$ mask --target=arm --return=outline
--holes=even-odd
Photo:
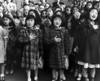
[[[6,30],[3,30],[3,34],[4,46],[5,54],[6,56],[6,52],[8,40],[8,34]]]
[[[43,55],[43,35],[42,30],[39,30],[39,52],[41,58]]]
[[[29,35],[28,31],[24,28],[21,28],[19,31],[19,41],[22,42],[26,42],[26,43],[30,41]]]
[[[70,53],[70,37],[68,31],[66,30],[64,35],[64,39],[65,51],[66,57],[68,57]]]

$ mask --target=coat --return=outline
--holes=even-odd
[[[96,29],[92,28],[94,27],[89,23],[89,20],[86,24],[86,21],[85,24],[80,24],[82,25],[76,26],[78,27],[76,31],[77,31],[77,33],[75,37],[76,37],[76,41],[79,48],[79,54],[77,55],[77,59],[80,63],[81,62],[82,65],[85,63],[96,65],[94,64],[100,64],[100,27],[97,23],[98,28]]]
[[[62,28],[58,29],[54,29],[56,28],[52,29],[51,29],[49,33],[49,41],[48,41],[50,46],[49,50],[50,48],[50,56],[49,54],[50,57],[49,58],[50,68],[55,68],[53,69],[57,68],[55,69],[63,68],[61,69],[65,68],[65,60],[66,56],[70,55],[69,54],[70,48],[70,43],[69,34],[67,30]],[[56,36],[62,39],[63,40],[59,43],[56,43],[54,39],[55,35]]]
[[[20,30],[21,31],[20,34],[21,35],[20,38],[21,42],[24,42],[25,46],[24,47],[22,58],[22,64],[21,62],[22,68],[33,70],[34,70],[38,68],[38,63],[39,59],[43,54],[42,39],[42,31],[39,29],[34,29],[32,30],[27,27],[23,27],[25,28]],[[32,33],[36,35],[36,38],[31,40],[30,40],[29,36],[31,32]]]

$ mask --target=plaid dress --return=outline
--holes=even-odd
[[[70,47],[70,43],[69,34],[67,30],[62,28],[60,29],[52,29],[49,34],[49,40],[48,41],[50,45],[50,56],[49,60],[50,64],[50,68],[54,68],[58,69],[61,68],[65,68],[65,57],[69,55]],[[63,40],[59,43],[56,43],[54,39],[55,36],[57,36],[57,37],[62,39]]]
[[[25,44],[23,53],[22,58],[22,62],[21,65],[22,63],[22,68],[34,70],[38,68],[38,63],[39,57],[43,55],[42,39],[42,31],[39,29],[34,29],[32,30],[27,27],[23,27],[23,28],[20,33],[20,38],[19,38],[21,42],[25,42],[23,43]],[[32,33],[36,35],[36,38],[31,40],[29,40],[29,36],[31,32]]]

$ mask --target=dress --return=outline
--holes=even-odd
[[[78,36],[76,36],[77,42],[79,49],[79,54],[77,54],[77,56],[78,64],[83,65],[88,64],[88,68],[99,68],[100,66],[100,27],[99,27],[96,29],[92,28],[94,27],[89,23],[89,21],[83,25],[81,25],[77,28],[77,32],[79,33],[75,34]]]
[[[65,67],[65,60],[66,56],[70,55],[69,54],[70,48],[70,43],[69,34],[67,30],[62,28],[58,29],[54,28],[56,29],[51,29],[50,32],[49,37],[49,41],[48,41],[50,45],[50,56],[49,54],[50,57],[49,58],[50,68],[59,69],[61,68],[62,69],[66,68]],[[57,37],[62,39],[63,40],[59,43],[56,43],[54,39],[55,36],[57,36]]]
[[[21,38],[20,36],[21,42],[24,42],[25,46],[24,44],[24,48],[22,58],[22,64],[21,62],[22,68],[33,70],[34,70],[38,68],[38,64],[39,56],[40,58],[43,54],[42,39],[42,31],[39,29],[32,29],[32,30],[27,27],[23,27],[25,28],[21,30],[23,31],[19,32],[21,33]],[[36,38],[31,40],[29,38],[30,33],[35,34]]]
[[[5,51],[4,42],[4,38],[7,38],[8,36],[7,31],[3,28],[0,26],[0,63],[4,63],[5,59],[6,52]]]

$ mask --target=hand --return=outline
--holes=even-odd
[[[29,38],[31,39],[29,40],[32,40],[36,38],[36,35],[34,34],[30,34]]]
[[[57,38],[57,36],[54,38],[56,40],[54,41],[58,43],[61,42],[61,38]]]

